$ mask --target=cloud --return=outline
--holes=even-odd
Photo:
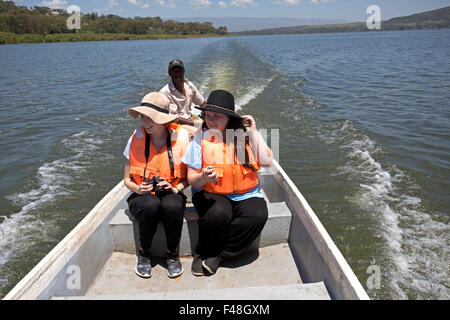
[[[167,1],[163,0],[155,0],[154,3],[156,5],[160,7],[172,8],[176,8],[176,7],[175,3],[171,0]]]
[[[134,0],[125,0],[130,4],[135,5],[141,8],[148,8],[150,5],[147,3],[142,2],[144,1]]]
[[[57,0],[53,0],[51,1],[43,1],[42,0],[41,5],[47,7],[54,9],[65,9],[67,6],[67,2],[65,1]]]
[[[108,0],[108,7],[113,7],[118,5],[118,4],[117,0]]]
[[[219,1],[218,6],[218,7],[223,8],[227,8],[228,6],[225,2],[221,1]]]
[[[273,2],[274,4],[281,5],[285,5],[289,6],[294,5],[300,5],[304,3],[303,0],[284,0],[282,1],[277,1]]]
[[[240,7],[242,8],[246,8],[248,6],[258,6],[258,4],[253,0],[232,0],[229,4],[232,6]]]
[[[315,4],[324,3],[333,3],[336,1],[334,0],[311,0],[311,3]]]
[[[279,5],[292,6],[305,4],[307,2],[303,0],[276,0],[278,1],[273,1],[274,4]],[[311,4],[329,3],[333,3],[336,1],[334,0],[309,0],[308,2]]]
[[[193,9],[208,8],[212,3],[211,1],[207,0],[189,0],[189,2]]]
[[[107,0],[107,6],[102,9],[94,9],[94,11],[101,12],[106,12],[112,9],[117,6],[118,6],[118,4],[117,0]],[[97,2],[96,0],[95,2]]]

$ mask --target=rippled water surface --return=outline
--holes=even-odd
[[[186,62],[186,76],[204,93],[220,88],[233,91],[240,114],[253,114],[260,128],[280,130],[279,162],[306,198],[372,298],[377,299],[450,299],[449,273],[450,65],[450,30],[271,36],[226,38],[13,45],[0,46],[0,196],[0,297],[4,295],[83,218],[92,207],[123,177],[122,151],[137,122],[127,115],[126,109],[136,105],[147,92],[158,90],[168,82],[167,62],[176,56]],[[381,271],[381,287],[367,287],[370,267],[376,265]]]

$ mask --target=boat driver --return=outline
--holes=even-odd
[[[179,115],[181,117],[192,120],[199,120],[197,116],[192,114],[191,109],[192,102],[193,103],[200,106],[204,106],[206,102],[204,98],[200,93],[194,84],[184,77],[185,71],[184,63],[181,60],[175,59],[169,63],[168,72],[171,79],[170,82],[159,91],[167,97],[170,101],[170,113]]]

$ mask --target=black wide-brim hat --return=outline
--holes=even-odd
[[[208,111],[220,113],[225,114],[229,116],[241,119],[241,116],[235,112],[235,107],[234,96],[230,92],[223,90],[213,90],[210,94],[204,107],[196,106],[194,107],[203,111]]]

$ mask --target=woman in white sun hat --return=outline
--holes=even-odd
[[[143,99],[141,105],[128,110],[131,116],[135,118],[140,117],[141,123],[130,138],[123,154],[127,159],[124,170],[124,183],[129,190],[133,192],[128,201],[130,212],[137,220],[139,227],[139,239],[140,245],[137,264],[135,270],[136,274],[142,277],[147,278],[151,276],[151,268],[150,251],[153,237],[159,222],[163,223],[167,241],[167,265],[169,277],[176,277],[182,274],[183,270],[178,254],[186,202],[186,198],[182,191],[188,184],[186,177],[187,169],[186,165],[180,161],[189,142],[187,133],[177,122],[185,123],[186,121],[173,114],[169,114],[169,100],[159,92],[153,92],[146,95]]]

